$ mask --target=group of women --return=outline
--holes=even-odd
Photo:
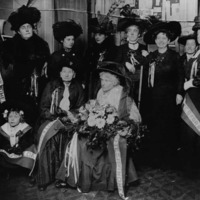
[[[89,99],[96,99],[97,104],[101,106],[110,105],[116,109],[118,118],[123,121],[131,120],[137,128],[133,131],[139,131],[139,125],[142,121],[147,124],[150,131],[147,136],[148,150],[152,166],[168,165],[176,149],[181,134],[181,152],[188,157],[184,162],[190,163],[189,159],[193,158],[193,165],[198,169],[195,155],[199,155],[198,149],[199,135],[199,112],[198,94],[200,82],[199,73],[199,55],[198,44],[200,43],[199,22],[197,17],[193,28],[194,35],[179,38],[179,42],[185,46],[186,53],[180,58],[179,54],[170,48],[169,44],[181,35],[181,24],[175,21],[168,22],[156,21],[149,27],[148,20],[140,19],[137,15],[125,16],[118,21],[118,31],[125,31],[127,42],[119,47],[114,46],[113,29],[112,22],[107,19],[102,21],[94,18],[90,21],[89,29],[95,37],[90,43],[84,59],[80,57],[80,52],[74,48],[75,39],[83,32],[81,26],[71,19],[53,24],[53,31],[55,39],[62,45],[62,49],[56,51],[50,55],[48,44],[34,32],[36,23],[40,20],[40,12],[35,8],[23,6],[13,13],[8,20],[16,33],[14,37],[2,43],[1,52],[2,67],[1,72],[3,83],[1,89],[1,101],[4,106],[23,103],[25,114],[31,114],[27,120],[34,128],[36,151],[37,156],[32,171],[40,190],[45,190],[49,184],[56,180],[56,187],[74,187],[83,192],[100,189],[112,191],[117,188],[120,196],[124,199],[124,187],[138,179],[134,165],[132,151],[127,146],[127,139],[118,133],[106,141],[106,147],[94,149],[87,148],[87,138],[78,136],[73,124],[76,124],[80,109]],[[153,52],[148,52],[147,44],[155,44],[158,49]],[[146,46],[138,41],[142,36]],[[194,48],[190,47],[191,39],[194,44]],[[193,170],[193,166],[189,166],[188,171]],[[181,103],[184,107],[181,112]],[[182,135],[181,124],[184,130]],[[45,64],[46,70],[42,70]],[[140,105],[140,113],[137,106]],[[27,109],[32,107],[32,111]]]

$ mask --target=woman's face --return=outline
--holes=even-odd
[[[188,54],[194,54],[195,50],[196,52],[197,45],[195,39],[188,39],[186,42],[185,48],[185,52]]]
[[[161,48],[166,48],[170,42],[170,40],[167,36],[166,33],[161,32],[159,33],[158,33],[155,39],[155,42],[158,48],[163,49]]]
[[[63,44],[64,49],[72,49],[72,48],[74,45],[75,40],[73,35],[69,36],[66,36],[62,42]]]
[[[197,32],[197,41],[199,45],[200,43],[200,29],[198,29]]]
[[[19,35],[24,39],[26,40],[33,36],[33,29],[31,25],[27,23],[25,24],[24,24],[21,26],[20,27],[18,31]]]
[[[102,33],[95,33],[95,37],[94,35],[96,43],[100,44],[103,43],[103,42],[107,37],[108,36]]]
[[[75,73],[73,69],[66,67],[62,67],[62,69],[60,73],[60,76],[63,82],[71,82],[71,80],[75,77]]]
[[[15,112],[10,112],[8,118],[8,123],[9,123],[11,127],[15,127],[16,126],[20,123],[20,119],[21,117],[19,113]]]
[[[138,39],[140,36],[140,34],[139,27],[135,25],[131,25],[133,26],[129,26],[126,31],[127,31],[127,39],[129,43],[136,43]]]
[[[109,91],[117,85],[119,84],[119,82],[116,76],[112,74],[106,72],[101,72],[103,73],[100,73],[101,86],[101,90],[102,88],[103,92],[107,92]]]

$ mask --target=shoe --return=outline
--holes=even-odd
[[[47,187],[46,185],[42,185],[38,186],[39,191],[45,191]]]
[[[59,181],[55,183],[55,187],[58,188],[67,188],[67,183],[63,181]]]

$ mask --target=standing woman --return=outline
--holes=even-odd
[[[199,117],[200,105],[199,101],[200,97],[200,52],[199,48],[200,40],[200,16],[196,16],[194,22],[195,20],[195,24],[193,28],[196,38],[194,38],[195,42],[197,39],[197,47],[198,47],[196,52],[189,61],[186,67],[187,70],[185,76],[186,80],[184,84],[185,96],[183,104],[183,109],[181,117],[183,121],[182,126],[182,132],[181,136],[182,146],[182,152],[183,164],[182,162],[183,169],[186,175],[194,178],[199,176],[200,170],[199,172],[200,163],[199,159],[200,153],[200,137],[199,122],[200,124]]]
[[[53,33],[55,38],[58,42],[62,44],[62,48],[59,50],[52,53],[48,62],[47,69],[47,73],[49,80],[54,80],[59,77],[59,66],[58,68],[59,63],[64,61],[71,60],[78,70],[77,75],[79,75],[80,65],[81,61],[80,57],[80,53],[78,53],[77,49],[74,48],[75,39],[82,33],[82,29],[81,26],[74,21],[70,19],[67,19],[69,20],[58,22],[56,22],[53,26]],[[78,76],[75,78],[79,78]]]
[[[113,30],[113,25],[111,21],[106,17],[101,20],[94,18],[91,19],[89,26],[90,31],[93,33],[94,37],[92,37],[91,41],[85,56],[86,64],[85,62],[86,74],[86,87],[88,94],[88,98],[90,99],[94,99],[99,88],[101,83],[97,83],[98,78],[98,74],[94,72],[98,68],[98,63],[104,61],[111,61],[115,58],[116,54],[116,48],[114,42],[114,38],[112,34]],[[97,90],[96,86],[99,86]]]
[[[40,95],[42,91],[43,86],[40,82],[42,75],[42,69],[50,54],[49,48],[47,42],[42,39],[35,33],[36,25],[39,21],[41,16],[40,11],[34,7],[29,7],[24,5],[16,11],[11,13],[8,20],[11,24],[11,30],[14,30],[16,33],[13,38],[9,39],[2,43],[2,57],[4,66],[6,70],[10,71],[10,75],[5,80],[5,91],[6,101],[24,101],[28,98],[28,101],[34,100],[37,104]]]
[[[148,54],[146,46],[138,42],[139,38],[143,36],[142,35],[147,25],[147,21],[142,19],[137,15],[133,14],[129,14],[128,10],[130,6],[126,5],[121,13],[126,17],[124,18],[120,18],[118,22],[118,31],[125,31],[126,35],[127,42],[119,47],[117,56],[116,57],[115,61],[122,63],[125,65],[128,71],[130,79],[131,79],[131,88],[130,92],[131,96],[136,102],[137,104],[139,90],[140,70],[142,65],[145,63],[145,58]]]
[[[183,73],[182,67],[180,65],[180,59],[179,54],[174,51],[170,49],[168,45],[173,41],[180,35],[181,31],[181,27],[179,23],[175,21],[170,22],[158,22],[149,29],[144,36],[144,42],[147,44],[156,44],[157,48],[155,51],[150,53],[148,57],[148,98],[147,102],[149,110],[145,110],[150,114],[148,121],[150,132],[150,139],[149,143],[150,145],[151,161],[154,166],[159,168],[161,163],[161,167],[165,167],[170,164],[169,162],[172,156],[176,149],[177,136],[177,123],[178,119],[177,112],[177,107],[182,101]]]

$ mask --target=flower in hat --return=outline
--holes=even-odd
[[[143,19],[138,15],[134,13],[132,8],[131,8],[129,4],[123,6],[120,12],[120,15],[124,17],[118,20],[117,29],[119,31],[125,31],[128,27],[134,25],[139,27],[140,33],[143,33],[148,27],[150,23],[149,22],[147,19]]]

